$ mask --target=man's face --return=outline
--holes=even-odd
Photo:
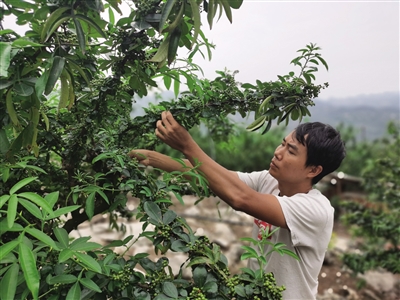
[[[302,183],[305,181],[309,181],[309,172],[311,168],[305,166],[307,158],[307,148],[296,140],[294,130],[284,138],[282,142],[276,149],[274,153],[274,156],[271,162],[269,171],[272,176],[278,180],[281,185],[285,183],[292,184]]]

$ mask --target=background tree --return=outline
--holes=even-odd
[[[218,77],[212,80],[198,78],[193,72],[202,70],[190,60],[197,53],[209,53],[212,47],[201,30],[200,13],[206,14],[208,25],[213,26],[214,20],[224,13],[232,21],[232,10],[240,7],[242,0],[179,1],[135,0],[129,12],[122,15],[121,0],[26,0],[14,1],[2,0],[0,14],[0,153],[0,236],[0,299],[7,299],[188,299],[279,299],[283,288],[276,286],[272,274],[244,269],[242,274],[229,276],[228,263],[218,246],[204,237],[196,236],[183,218],[170,209],[172,194],[182,201],[181,195],[190,192],[201,196],[209,194],[205,180],[194,168],[183,173],[164,174],[162,178],[150,177],[142,167],[125,155],[129,149],[143,147],[154,148],[157,144],[154,134],[154,125],[162,110],[169,108],[188,129],[204,120],[216,135],[229,132],[229,126],[225,126],[227,114],[256,112],[256,119],[248,130],[262,129],[264,133],[270,129],[273,120],[280,122],[300,119],[309,113],[307,107],[314,104],[312,100],[327,85],[313,85],[318,65],[327,66],[315,44],[307,45],[292,62],[301,69],[297,76],[293,71],[272,81],[241,85],[235,82],[234,73],[218,72]],[[109,214],[110,226],[117,229],[116,215],[133,216],[125,207],[129,195],[140,198],[140,204],[134,216],[143,223],[143,231],[103,247],[86,237],[70,240],[68,234],[80,224],[98,214]],[[156,262],[149,260],[146,253],[140,253],[126,260],[109,248],[123,245],[129,248],[140,236],[152,240],[156,253],[164,254],[169,250],[188,254],[187,267],[192,269],[193,279],[183,279],[181,274],[173,274],[166,257],[162,257]],[[150,89],[158,86],[157,79],[161,79],[167,89],[173,88],[176,96],[173,101],[165,101],[146,109],[146,115],[131,119],[132,95],[145,96]],[[5,26],[4,18],[14,16],[17,24],[30,27],[24,36]],[[183,67],[174,67],[178,47],[186,47],[189,53]],[[249,247],[242,258],[254,257],[262,260]],[[179,94],[183,80],[187,87],[187,92]],[[277,248],[278,252],[290,254],[285,249]],[[145,273],[136,270],[139,265]]]
[[[372,160],[372,163],[365,165],[363,176],[365,181],[364,185],[367,196],[366,201],[361,203],[355,202],[344,202],[342,207],[344,207],[344,220],[353,227],[355,236],[362,237],[364,241],[359,246],[362,253],[346,253],[343,259],[345,264],[351,268],[355,273],[364,272],[371,269],[383,268],[391,272],[396,273],[400,273],[400,229],[399,225],[400,213],[400,166],[399,155],[400,143],[399,126],[391,122],[388,127],[388,131],[391,137],[382,139],[379,144],[383,149],[379,158]]]

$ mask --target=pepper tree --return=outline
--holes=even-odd
[[[229,131],[226,117],[230,114],[255,112],[256,119],[247,129],[268,131],[273,121],[280,122],[299,119],[310,114],[307,107],[314,104],[312,100],[326,85],[313,84],[318,66],[328,67],[315,44],[307,45],[292,62],[300,71],[297,76],[293,71],[273,81],[240,84],[235,81],[235,73],[219,71],[216,79],[201,79],[196,75],[202,69],[191,61],[194,55],[209,55],[213,47],[202,31],[201,14],[205,15],[209,27],[223,14],[232,22],[232,11],[240,8],[243,0],[134,0],[130,2],[119,0],[1,0],[0,15],[0,228],[0,299],[280,299],[284,288],[276,285],[272,274],[246,269],[241,274],[229,275],[228,263],[218,246],[203,236],[197,236],[183,218],[170,209],[172,195],[182,202],[182,195],[190,193],[203,197],[209,194],[206,181],[194,168],[182,173],[164,174],[162,178],[153,178],[137,162],[129,159],[126,153],[133,148],[153,148],[157,143],[154,134],[154,126],[162,110],[169,109],[177,115],[180,123],[189,129],[203,121],[217,134],[224,135]],[[98,214],[108,214],[111,228],[122,231],[115,219],[121,215],[135,218],[143,222],[143,231],[104,246],[90,241],[90,236],[70,240],[68,234],[80,224]],[[175,91],[175,99],[150,106],[144,116],[131,118],[132,99],[145,96],[160,84]],[[111,250],[115,246],[131,247],[141,236],[150,239],[161,258],[155,262],[150,260],[147,253],[140,253],[127,259]],[[167,258],[163,255],[168,251],[182,252],[188,255],[186,267],[191,268],[194,278],[184,279],[181,273],[173,274]],[[12,15],[18,24],[30,27],[23,36],[5,25]],[[139,197],[140,203],[135,214],[126,209],[128,196]],[[246,247],[243,259],[252,257],[264,262],[252,248]],[[177,58],[177,50],[182,47],[189,50],[187,59]],[[277,247],[276,251],[294,256],[290,251]],[[180,68],[174,65],[177,59],[181,60]],[[180,93],[184,83],[187,91]],[[139,265],[145,273],[137,271]]]

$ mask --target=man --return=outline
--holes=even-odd
[[[345,149],[339,133],[330,126],[318,122],[301,124],[292,132],[287,135],[276,149],[268,171],[245,173],[229,171],[211,159],[197,144],[188,132],[174,118],[170,112],[163,112],[155,130],[156,136],[168,145],[184,154],[187,159],[187,166],[192,166],[197,162],[201,163],[199,169],[209,182],[209,186],[214,192],[218,196],[235,210],[242,211],[254,217],[253,238],[260,238],[260,231],[268,226],[269,228],[280,227],[278,231],[271,236],[271,243],[283,242],[288,249],[296,253],[300,259],[299,261],[287,256],[282,256],[274,251],[267,259],[266,272],[273,272],[278,285],[285,285],[286,289],[283,294],[284,299],[316,299],[318,284],[318,277],[332,232],[334,210],[328,199],[313,187],[321,178],[337,169],[345,156]],[[132,150],[129,155],[136,158],[144,164],[153,166],[168,171],[182,170],[181,164],[160,153],[144,150]],[[249,261],[249,268],[258,269],[254,261]]]

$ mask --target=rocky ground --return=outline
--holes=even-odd
[[[341,263],[340,256],[343,252],[356,247],[355,241],[341,224],[337,222],[335,226],[331,244],[322,269],[319,276],[319,287],[318,300],[400,300],[400,276],[383,271],[372,271],[356,277],[352,276],[350,271]],[[184,217],[192,228],[199,235],[206,235],[213,241],[219,244],[223,252],[228,259],[232,273],[237,273],[246,264],[240,260],[242,242],[240,238],[250,235],[253,218],[234,211],[217,198],[207,198],[195,206],[193,197],[185,196],[185,205],[181,205],[177,200],[173,208],[175,212]],[[142,231],[142,224],[134,220],[121,219],[118,221],[126,226],[126,233],[113,231],[109,229],[107,216],[95,216],[90,223],[81,224],[77,230],[71,233],[71,237],[86,236],[91,236],[93,241],[104,245],[115,239],[121,239],[132,234],[136,236]],[[157,259],[150,242],[144,238],[140,238],[127,252],[125,247],[116,248],[115,251],[121,253],[126,252],[125,255],[133,255],[137,253],[149,253],[151,259]],[[170,265],[176,271],[186,259],[186,255],[179,253],[169,253]],[[129,210],[134,210],[138,203],[138,199],[130,199],[128,206]]]

